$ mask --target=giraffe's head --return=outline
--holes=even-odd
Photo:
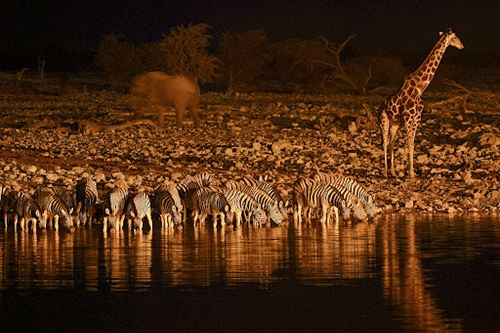
[[[460,50],[464,48],[463,44],[462,43],[456,34],[449,28],[445,33],[441,32],[440,33],[441,36],[445,35],[445,38],[447,45],[450,45],[455,47]]]

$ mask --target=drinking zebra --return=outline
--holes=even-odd
[[[151,213],[151,204],[149,196],[145,193],[141,192],[136,194],[130,198],[127,203],[126,209],[126,213],[128,225],[128,229],[136,229],[143,230],[143,219],[146,217],[150,227],[150,229],[153,229],[153,223]]]
[[[109,192],[105,198],[104,205],[103,230],[111,229],[115,229],[119,230],[123,229],[123,224],[125,217],[125,206],[127,199],[128,195],[128,191],[120,187],[116,187]]]
[[[76,187],[76,198],[77,204],[79,207],[80,213],[79,215],[80,223],[84,225],[88,222],[89,226],[93,225],[92,224],[93,217],[95,210],[95,205],[97,204],[99,196],[98,195],[97,186],[96,182],[92,178],[85,177],[77,182]]]

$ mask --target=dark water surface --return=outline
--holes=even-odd
[[[0,231],[0,331],[46,331],[53,328],[59,332],[153,332],[182,331],[195,332],[220,331],[361,332],[441,331],[500,332],[500,216],[467,216],[413,215],[379,217],[375,223],[322,226],[318,224],[257,229],[248,227],[213,230],[209,227],[187,227],[183,230],[161,230],[133,233],[128,231],[104,233],[98,229],[78,229],[73,234],[51,231],[35,233]]]

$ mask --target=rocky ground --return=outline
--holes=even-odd
[[[0,94],[0,156],[0,183],[10,188],[30,188],[51,184],[72,187],[81,176],[95,177],[102,191],[122,180],[139,189],[149,191],[161,182],[180,179],[185,174],[206,171],[221,181],[244,175],[266,175],[277,184],[285,197],[290,198],[292,183],[300,176],[307,176],[316,171],[333,171],[354,178],[375,196],[379,213],[402,212],[494,212],[500,210],[500,115],[497,107],[500,94],[488,93],[494,104],[478,99],[463,103],[463,92],[426,93],[423,98],[429,102],[416,138],[415,157],[416,179],[409,180],[406,175],[407,156],[403,142],[403,131],[399,135],[396,154],[396,169],[399,177],[386,179],[382,175],[383,154],[378,126],[373,122],[361,122],[359,116],[365,114],[363,103],[373,112],[392,90],[371,92],[367,97],[339,94],[331,96],[284,95],[280,94],[230,94],[207,93],[203,95],[202,128],[197,131],[189,122],[181,129],[174,128],[173,113],[166,119],[166,128],[161,130],[147,123],[116,130],[93,130],[84,124],[110,125],[127,123],[132,117],[126,94],[107,92],[74,92],[63,95],[35,94]]]

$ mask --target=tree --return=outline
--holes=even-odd
[[[302,87],[308,90],[312,89],[316,90],[322,87],[327,73],[325,66],[320,63],[329,61],[329,57],[323,45],[319,40],[301,39],[288,39],[274,44],[272,48],[272,52],[274,60],[273,67],[280,80],[284,83]]]
[[[331,69],[331,77],[333,81],[340,80],[346,82],[352,89],[361,94],[366,94],[366,87],[371,77],[371,67],[369,64],[367,76],[363,78],[358,72],[358,68],[354,71],[349,71],[343,63],[341,58],[341,54],[350,40],[356,36],[355,34],[351,34],[345,41],[338,45],[322,36],[318,37],[323,41],[325,49],[330,54],[330,61],[318,61],[318,63],[322,64]]]
[[[218,59],[208,53],[209,41],[212,37],[205,32],[211,27],[206,24],[199,24],[197,25],[179,26],[171,29],[169,34],[161,41],[161,45],[168,69],[168,72],[173,75],[178,74],[186,75],[198,83],[198,81],[205,82],[209,81],[215,77],[215,71]]]
[[[270,62],[271,58],[269,51],[269,40],[263,30],[252,30],[242,33],[236,33],[228,32],[223,34],[220,47],[219,58],[221,62],[221,71],[228,84],[228,90],[236,90],[240,85],[253,82],[256,77],[262,74],[264,67]]]
[[[126,41],[120,40],[116,36],[111,34],[103,37],[99,44],[95,60],[96,66],[100,68],[108,75],[112,87],[116,87],[131,80],[135,75],[139,73],[140,69],[138,56],[136,48],[130,43]]]

